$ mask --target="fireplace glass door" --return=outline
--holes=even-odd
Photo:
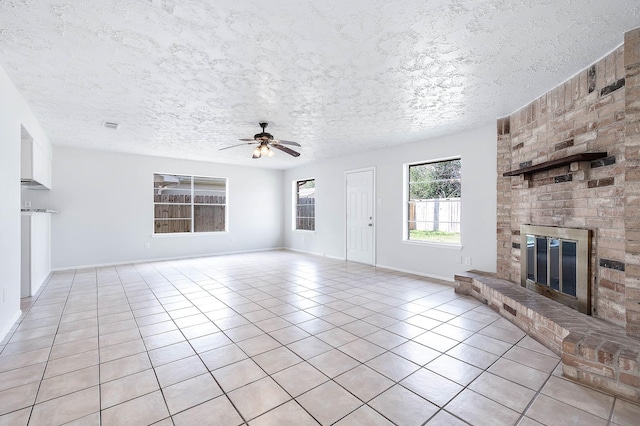
[[[540,285],[544,285],[556,291],[575,297],[577,297],[576,290],[577,265],[576,260],[576,251],[577,243],[576,241],[526,234],[527,244],[527,279],[532,281]]]
[[[589,255],[591,247],[591,230],[523,225],[521,229],[521,285],[585,313],[590,313],[590,284]]]

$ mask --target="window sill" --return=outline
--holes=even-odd
[[[229,235],[229,231],[221,231],[217,232],[208,232],[186,233],[163,233],[159,234],[153,233],[151,235],[152,238],[162,238],[185,237],[199,237],[219,235]]]
[[[425,247],[430,247],[443,249],[450,250],[462,250],[463,246],[460,244],[456,244],[442,243],[422,241],[404,240],[401,242],[404,244]]]
[[[292,232],[299,233],[311,234],[315,234],[317,232],[314,230],[309,230],[293,229]]]

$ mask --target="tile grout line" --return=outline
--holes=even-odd
[[[170,419],[173,424],[173,416],[169,408],[169,407],[163,386],[161,385],[157,374],[156,367],[151,359],[149,352],[150,351],[144,338],[140,332],[140,326],[134,313],[134,311],[131,307],[131,304],[125,287],[126,283],[122,283],[125,296],[126,297],[135,322],[136,322],[138,331],[140,335],[140,338],[145,349],[145,353],[149,362],[155,378],[158,385],[158,389],[162,395],[163,401],[167,410],[168,417],[158,420],[161,421],[166,419]],[[146,286],[153,295],[155,299],[160,305],[165,313],[169,316],[170,320],[177,328],[181,334],[183,334],[179,326],[175,322],[160,300],[158,299],[157,295],[149,285],[149,284],[141,274],[141,277]],[[114,407],[140,397],[144,396],[149,395],[156,391],[155,390],[139,396],[120,403],[121,404],[114,405]],[[172,287],[176,288],[175,287],[172,283]],[[161,347],[155,348],[160,349]],[[151,335],[146,337],[153,336]],[[166,279],[166,277],[162,276]]]
[[[357,408],[350,412],[345,414],[342,418],[344,418],[364,405],[365,405],[373,409],[384,417],[387,417],[383,415],[385,414],[380,413],[368,404],[368,402],[363,401],[354,394],[348,389],[345,388],[337,382],[335,381],[335,377],[331,378],[330,376],[329,381],[330,381],[334,383],[338,386],[339,386],[347,392],[354,396],[359,401],[363,403],[363,404],[358,406]],[[352,323],[359,320],[364,320],[364,318],[357,318],[351,317],[355,319],[354,320],[344,324],[340,325],[331,324],[335,327],[325,331],[329,331],[334,329],[338,329],[342,330],[342,326]],[[355,361],[359,363],[359,364],[351,369],[345,371],[336,376],[337,377],[345,374],[360,366],[364,366],[368,368],[371,368],[365,365],[365,363],[360,361],[356,359],[354,359]],[[381,347],[374,343],[367,340],[364,338],[368,335],[375,333],[376,332],[373,332],[369,333],[364,336],[360,336],[356,335],[357,339],[355,340],[365,340],[370,343],[374,344],[376,346]],[[342,345],[338,347],[333,347],[332,351],[333,350],[337,350],[346,355],[347,356],[351,357],[350,355],[340,350],[340,347],[341,347],[346,345],[350,343],[346,343]],[[386,351],[378,355],[379,356],[392,351],[389,349],[384,348],[380,347]],[[318,387],[322,386],[323,384],[328,382],[324,382],[324,383],[317,386],[306,391],[305,393],[307,393]],[[393,381],[394,385],[398,385],[403,387],[404,389],[404,386],[400,384],[400,382]],[[385,330],[385,328],[382,328],[378,326],[375,327],[377,327],[381,330]],[[386,391],[387,390],[383,390],[378,396]],[[424,366],[419,366],[421,365],[417,364],[420,368],[424,368]],[[437,412],[434,415],[442,409],[439,407]],[[425,333],[430,330],[426,328]],[[415,393],[410,389],[406,389],[409,391]],[[416,394],[418,397],[422,398],[421,396]],[[343,311],[337,311],[343,313],[345,312]],[[372,400],[376,398],[375,397],[370,399]],[[444,354],[442,351],[440,355]],[[411,363],[413,361],[407,360]],[[467,311],[472,310],[471,308]],[[417,315],[412,315],[415,316],[420,314],[415,314]],[[399,344],[395,347],[400,346]],[[278,407],[274,407],[273,409],[274,409]],[[424,333],[421,333],[421,335],[424,334]],[[311,364],[314,368],[313,364]],[[340,419],[336,420],[339,421]],[[460,343],[459,341],[458,344]]]
[[[96,321],[98,334],[97,339],[97,344],[98,348],[97,352],[98,360],[98,408],[99,406],[98,414],[99,424],[102,425],[102,388],[101,361],[101,348],[100,339],[101,335],[100,328],[100,317],[99,313],[100,301],[100,284],[98,278],[98,271],[99,270],[95,269],[95,284],[96,314]]]
[[[122,280],[122,276],[121,275],[118,267],[116,265],[115,269],[115,273],[118,277],[118,281],[119,285],[122,289],[122,293],[127,301],[127,305],[135,323],[136,323],[136,328],[140,337],[144,344],[143,338],[140,332],[140,327],[133,312],[129,298],[127,294],[125,284]],[[148,395],[154,392],[154,391],[141,395],[135,397],[103,409],[102,404],[102,380],[100,380],[100,421],[102,424],[102,418],[103,410],[109,409],[133,400],[134,399]],[[150,365],[152,364],[145,346],[145,352]],[[100,344],[100,337],[99,340],[99,360],[101,360],[100,354],[102,347]],[[131,376],[140,372],[135,372],[121,378]],[[97,304],[99,309],[100,302],[98,293],[98,297]],[[96,285],[99,290],[100,283],[97,282]],[[158,381],[159,391],[161,388]],[[100,315],[98,315],[98,323],[99,321]],[[99,368],[100,373],[103,369]],[[111,381],[119,380],[120,378],[113,380]],[[169,412],[168,407],[166,412]],[[99,332],[99,338],[100,336],[100,330]],[[100,367],[102,364],[100,361]],[[155,370],[154,373],[155,376]],[[156,379],[157,382],[157,376]],[[166,406],[166,400],[165,403]]]
[[[544,382],[536,392],[519,417],[516,424],[519,424],[526,416],[529,410],[538,398],[541,393],[542,395],[542,391],[553,375],[553,372],[549,374]],[[556,365],[554,368],[554,371],[561,362],[561,359]]]
[[[226,392],[224,390],[217,379],[215,377],[211,371],[209,370],[204,361],[201,357],[199,352],[192,345],[189,340],[184,334],[181,328],[178,324],[175,324],[175,320],[171,315],[165,308],[163,304],[158,299],[158,301],[161,305],[165,311],[171,318],[171,320],[176,326],[182,335],[185,339],[185,340],[193,350],[196,355],[197,355],[199,360],[207,367],[207,372],[213,379],[218,387],[222,392],[221,396],[225,396],[226,398],[231,404],[240,417],[243,421],[244,424],[247,424],[248,422],[240,412]],[[168,409],[168,405],[164,393],[163,388],[164,387],[160,386],[160,389]],[[154,374],[156,374],[156,379],[159,385],[161,383],[160,382],[155,371],[155,365],[154,367],[152,362],[151,364],[154,371]],[[204,404],[218,397],[214,397],[214,398],[204,401],[197,405],[196,406]],[[172,286],[184,297],[184,293],[182,293],[172,282]],[[189,407],[177,413],[174,413],[177,415],[194,407]],[[171,279],[170,281],[161,271],[158,271],[161,275],[171,283]],[[206,316],[206,315],[200,308],[196,306],[196,307],[200,313],[201,314]],[[173,423],[173,414],[168,410],[169,414],[172,421]],[[207,291],[210,295],[217,299],[214,295]],[[221,332],[223,332],[220,328],[216,326]],[[231,309],[235,312],[236,312],[232,307]],[[189,380],[191,379],[186,379],[183,381]],[[213,323],[213,321],[209,320],[210,321]],[[195,282],[193,283],[197,285]],[[224,335],[228,338],[228,336]],[[245,355],[247,355],[246,352]],[[147,353],[148,355],[148,350]]]
[[[258,417],[263,415],[278,408],[279,407],[291,401],[293,401],[301,407],[306,412],[313,418],[317,421],[314,416],[310,413],[308,411],[305,407],[299,404],[295,397],[294,397],[276,381],[273,379],[272,375],[267,372],[263,367],[256,363],[257,366],[264,372],[266,376],[264,378],[268,377],[276,383],[280,389],[282,389],[290,398],[290,399],[266,411],[267,412],[260,413]],[[239,388],[235,389],[230,392],[229,393],[225,391],[220,384],[213,374],[213,372],[209,371],[209,373],[213,378],[218,386],[236,410],[244,421],[245,423],[249,422],[245,419],[243,414],[238,409],[233,402],[229,396],[229,394],[230,393],[248,385],[249,385],[263,379],[263,378],[255,380],[256,381],[250,382],[245,384]],[[234,345],[238,346],[241,351],[245,353],[245,355],[255,363],[256,362],[252,360],[254,358],[244,351],[241,347],[236,344],[239,343],[231,339],[230,340]],[[242,314],[237,311],[232,307],[227,305],[227,306],[239,315],[249,321],[249,323],[257,327],[254,322],[248,319]],[[201,358],[199,353],[192,347],[199,358],[203,363],[204,365],[204,361]],[[308,392],[318,387],[327,382],[325,382],[311,389],[307,390],[307,392]],[[197,308],[201,313],[202,314],[206,316],[206,314],[199,309],[201,308]],[[261,329],[265,335],[269,335],[268,333]],[[223,329],[221,331],[226,337],[226,334]],[[248,339],[242,339],[244,340],[242,341],[252,339],[250,338],[246,338]],[[329,381],[333,381],[333,379],[329,377]],[[183,293],[178,290],[182,295],[186,297]],[[283,347],[287,347],[284,345],[280,344],[282,348]],[[302,363],[303,362],[307,362],[308,361],[303,359]],[[252,301],[248,303],[257,303],[253,301]],[[339,328],[335,326],[331,329]],[[204,401],[206,402],[202,402],[202,405],[203,404],[208,401]],[[269,309],[263,307],[263,309]],[[316,367],[312,365],[312,367],[314,367],[315,368]],[[340,385],[336,383],[339,387]],[[250,311],[248,312],[252,312],[254,311]],[[184,336],[185,338],[186,340],[186,336]],[[215,297],[214,295],[211,296]],[[265,353],[269,351],[264,352]],[[320,373],[322,373],[321,370]],[[188,408],[189,409],[193,407]],[[288,302],[283,302],[286,303]],[[338,348],[333,348],[336,349]],[[347,415],[349,414],[348,412]]]
[[[319,422],[309,411],[296,400],[296,397],[294,397],[285,389],[272,377],[273,375],[268,373],[265,369],[253,360],[254,356],[250,356],[243,348],[238,345],[239,342],[234,341],[228,336],[224,332],[225,330],[220,329],[222,333],[229,338],[232,343],[236,346],[251,360],[264,372],[266,376],[262,378],[256,380],[245,384],[244,385],[229,392],[226,392],[220,385],[218,381],[210,370],[210,373],[224,394],[234,407],[246,424],[248,424],[248,420],[246,420],[240,411],[235,405],[233,401],[229,396],[229,394],[244,387],[263,379],[267,377],[274,381],[278,387],[284,391],[290,398],[290,399],[264,412],[259,414],[256,418],[266,414],[292,401],[302,408],[308,414],[315,420]],[[257,327],[266,335],[273,339],[273,337],[269,335],[269,333],[261,329],[256,323],[245,317],[245,315],[235,310],[232,306],[227,305],[229,309],[233,310],[235,312],[246,320],[252,325]],[[262,308],[267,310],[271,312],[269,309],[261,305],[257,302],[252,300],[248,303],[255,303],[261,306]],[[301,357],[302,361],[287,368],[293,367],[304,362],[309,362]],[[305,392],[306,393],[318,387],[327,382],[323,382],[323,383],[316,386],[310,389]],[[310,365],[322,374],[325,375],[314,366],[311,363]],[[287,346],[281,343],[279,341],[280,347],[285,347]],[[250,340],[251,338],[240,340],[243,341]],[[284,371],[286,368],[273,373]],[[273,314],[278,318],[283,318],[275,314]],[[310,314],[316,317],[316,319],[321,319],[313,314]],[[298,309],[298,311],[305,311],[302,309]],[[329,381],[332,381],[334,379],[329,378]],[[288,302],[284,301],[282,302],[286,304]],[[261,353],[269,352],[270,350],[266,351]],[[247,313],[254,312],[255,311],[250,311]],[[203,312],[202,312],[205,316],[207,315]],[[215,326],[215,321],[212,321],[214,324]],[[200,355],[197,351],[196,354]],[[338,328],[335,325],[334,328]],[[279,301],[280,299],[276,297]],[[202,360],[203,364],[205,362]],[[300,339],[298,340],[304,340]]]
[[[614,397],[614,399],[607,421],[607,425],[615,425],[615,423],[613,423],[613,418],[615,410],[616,405],[618,401],[618,397]]]
[[[76,275],[76,271],[74,271],[70,286],[65,299],[64,306],[61,312],[56,329],[56,332],[49,348],[49,352],[43,373],[36,392],[34,398],[30,413],[26,424],[30,423],[37,404],[37,399],[43,383],[46,379],[44,377],[47,371],[49,364],[51,353],[55,344],[55,340],[61,323],[64,310],[68,302],[74,280]],[[34,306],[48,287],[51,282],[51,276],[46,284],[42,286],[35,299],[22,319],[21,323]]]
[[[347,416],[351,413],[357,410],[364,405],[365,405],[373,409],[367,402],[361,400],[349,390],[340,385],[339,383],[335,381],[335,377],[333,378],[329,378],[329,382],[330,381],[334,382],[337,386],[339,386],[346,391],[351,394],[360,401],[363,402],[363,405],[360,405],[355,409],[351,412],[345,414],[342,418],[346,417]],[[347,323],[340,325],[338,325],[332,324],[333,326],[334,327],[326,331],[337,329],[343,330],[342,328],[343,326],[354,322],[359,320],[363,320],[364,321],[367,317],[363,318],[359,318],[351,317],[355,319],[354,320]],[[360,361],[356,359],[355,361],[359,364],[351,369],[350,369],[339,374],[337,377],[341,375],[345,374],[362,365],[368,368],[371,368],[365,365],[365,363]],[[378,345],[365,339],[365,337],[376,332],[378,332],[377,331],[366,334],[365,336],[354,335],[358,338],[355,340],[364,340],[374,345],[379,347]],[[346,345],[350,343],[346,343],[342,345],[338,347],[333,347],[333,350],[337,350],[346,355],[347,356],[351,357],[350,355],[340,350],[340,347],[341,347]],[[377,356],[380,356],[386,353],[391,352],[391,349],[381,348],[386,350],[382,353]],[[393,381],[394,385],[398,385],[403,387],[404,388],[405,387],[399,383],[401,382]],[[305,393],[309,392],[318,387],[322,385],[322,384],[319,385],[306,391]],[[381,330],[385,330],[385,328],[383,328],[374,324],[371,324],[377,327]],[[425,329],[424,333],[419,334],[421,335],[429,331],[429,329]],[[420,368],[424,368],[424,366],[419,365],[421,364],[416,364]],[[438,411],[433,415],[437,414],[441,409],[442,408],[438,407]],[[415,394],[411,389],[406,389],[409,391]],[[409,317],[410,318],[420,314],[416,314]],[[374,409],[377,412],[385,417],[383,414]],[[440,356],[444,354],[444,352],[440,352]],[[340,311],[337,312],[345,313],[344,312],[344,310]],[[439,306],[445,304],[445,303],[441,304],[436,306]],[[421,396],[416,394],[418,397],[422,398]],[[467,312],[473,309],[475,308],[467,310]],[[372,400],[376,398],[375,397],[370,399]],[[407,360],[411,363],[413,361]],[[458,342],[457,344],[461,343],[462,342]],[[396,346],[396,347],[401,345],[401,344]],[[380,393],[381,395],[384,391]],[[454,316],[454,318],[456,317],[458,316]],[[396,321],[396,323],[398,322],[400,321]],[[410,340],[407,341],[411,341],[411,338]],[[446,290],[441,290],[444,291]],[[440,322],[443,323],[445,322]],[[487,326],[489,325],[488,323]],[[339,418],[338,421],[340,420]]]

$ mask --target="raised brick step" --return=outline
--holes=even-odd
[[[562,358],[564,375],[574,380],[636,402],[640,402],[640,340],[626,335],[623,328],[593,317],[585,315],[550,299],[505,280],[497,278],[494,274],[476,271],[455,275],[455,292],[462,294],[468,294],[485,303],[498,312]]]

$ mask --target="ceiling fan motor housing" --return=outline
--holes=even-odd
[[[273,136],[269,133],[264,132],[256,134],[254,136],[255,141],[256,140],[262,140],[266,141],[274,139],[273,138]]]
[[[255,135],[254,136],[254,140],[259,140],[268,141],[273,139],[273,137],[269,132],[268,134],[265,130],[269,123],[263,122],[258,124],[262,127],[262,132]]]

